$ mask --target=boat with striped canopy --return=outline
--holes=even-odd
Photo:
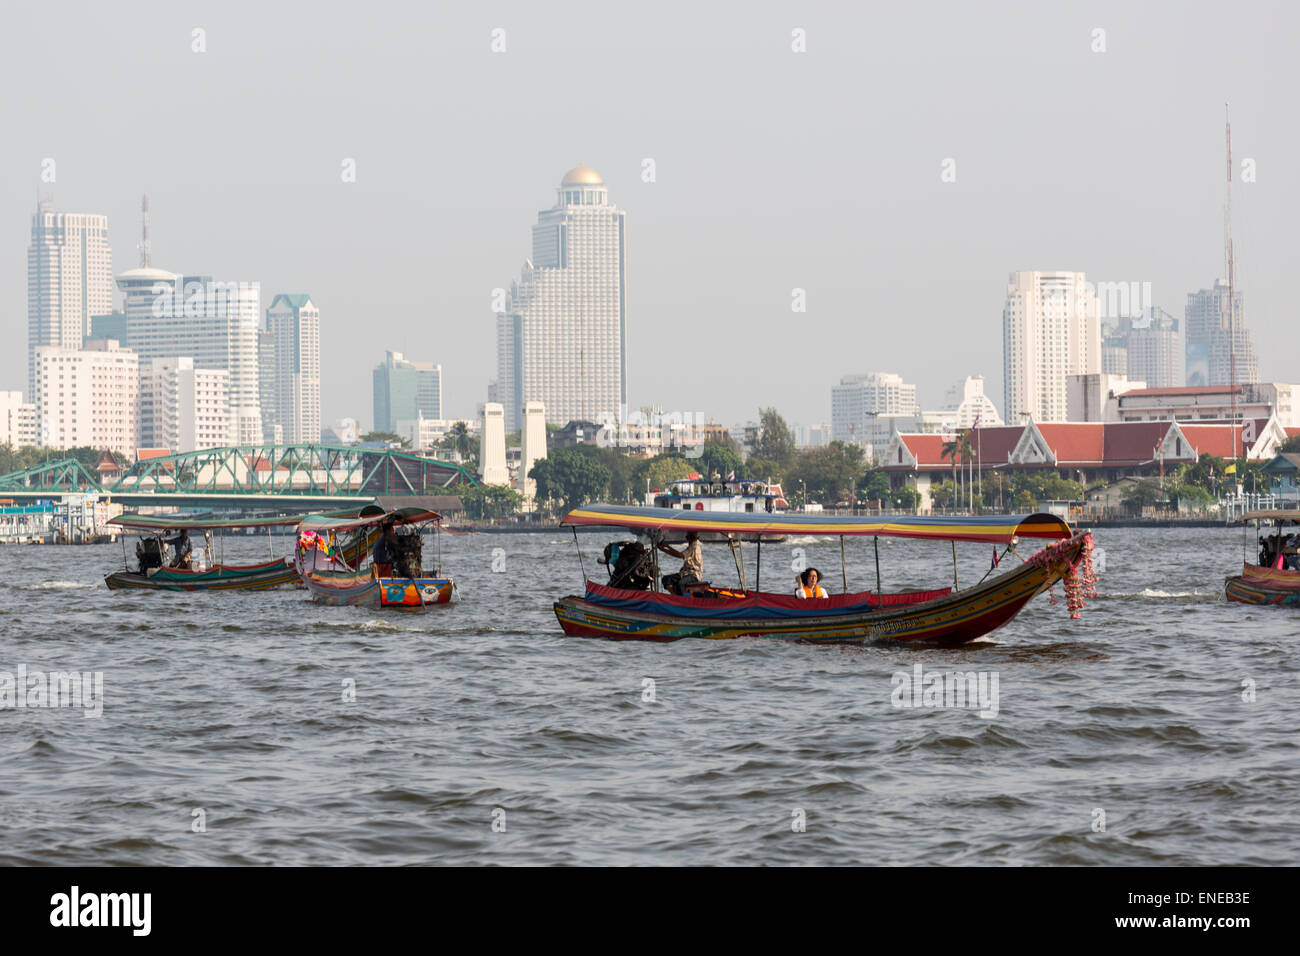
[[[110,519],[107,523],[137,535],[135,570],[130,567],[123,538],[123,569],[105,576],[105,582],[109,589],[138,589],[184,591],[237,590],[266,590],[300,583],[295,554],[275,556],[274,531],[289,532],[302,521],[302,515],[283,515],[262,517],[228,518],[126,513]],[[226,532],[255,533],[266,529],[268,541],[268,561],[236,565],[225,561]],[[341,544],[339,550],[340,559],[356,561],[363,556],[378,532],[371,536],[357,534]],[[202,546],[195,561],[192,554],[185,554],[184,540],[192,532],[202,533]]]
[[[345,566],[321,567],[316,564],[301,571],[302,580],[316,601],[324,604],[392,608],[417,609],[449,604],[456,595],[454,580],[441,572],[440,532],[441,514],[420,507],[407,507],[388,511],[376,508],[372,513],[354,517],[309,516],[299,526],[299,536],[313,535],[319,540],[333,541],[341,534],[373,533],[376,543],[386,528],[395,532],[384,544],[390,551],[387,562],[376,560],[372,554],[368,565],[366,554]],[[436,546],[434,570],[428,575],[423,568],[423,531],[433,527]]]
[[[630,530],[649,540],[649,549],[634,541],[607,546],[603,559],[611,580],[604,584],[585,578],[585,593],[556,600],[553,606],[562,630],[569,636],[665,641],[687,638],[775,637],[814,643],[859,643],[884,639],[918,644],[957,645],[982,637],[1014,618],[1031,599],[1064,579],[1070,612],[1076,618],[1093,585],[1090,532],[1074,532],[1064,519],[1048,514],[976,516],[861,516],[707,512],[594,504],[573,509],[561,521],[575,530],[585,526]],[[761,590],[762,544],[772,535],[839,537],[843,556],[845,538],[872,537],[876,556],[876,589],[807,599]],[[738,589],[696,585],[689,594],[671,593],[661,586],[656,550],[690,532],[721,536],[731,543],[741,581]],[[954,562],[954,587],[886,592],[880,588],[879,537],[912,538],[951,542]],[[1018,564],[961,591],[956,588],[956,543],[990,541],[1021,560]],[[757,549],[754,588],[748,588],[739,546],[751,541]],[[1016,547],[1023,541],[1041,546],[1027,558]]]
[[[1244,559],[1241,574],[1225,578],[1225,595],[1228,600],[1247,604],[1300,606],[1300,508],[1248,512],[1239,519],[1245,528],[1254,527],[1259,543],[1258,564]],[[1287,525],[1293,526],[1289,533],[1285,530]]]

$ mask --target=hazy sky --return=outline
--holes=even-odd
[[[843,373],[892,370],[917,383],[922,405],[936,408],[954,379],[978,373],[1002,406],[1001,311],[1010,270],[1079,269],[1097,281],[1151,281],[1156,302],[1181,319],[1187,294],[1222,275],[1223,104],[1231,101],[1235,159],[1255,159],[1258,181],[1235,187],[1238,276],[1265,380],[1300,381],[1294,268],[1300,173],[1298,5],[1282,3],[673,3],[548,2],[436,4],[228,2],[212,3],[49,3],[9,6],[0,38],[0,169],[4,170],[0,215],[0,389],[26,387],[26,251],[37,190],[52,191],[58,211],[108,213],[116,271],[136,266],[140,193],[151,195],[154,266],[262,283],[264,309],[275,292],[309,292],[322,310],[322,418],[372,420],[370,371],[388,348],[443,365],[447,412],[472,416],[496,370],[492,289],[507,286],[530,251],[530,228],[566,169],[582,161],[599,171],[628,217],[628,365],[631,402],[706,413],[729,425],[775,403],[792,421],[830,421],[830,388]],[[791,312],[791,289],[806,289],[807,313]],[[41,185],[42,159],[56,160],[56,183]],[[957,182],[941,183],[941,163],[955,158]],[[356,159],[356,183],[341,182],[343,159]],[[794,29],[806,30],[806,53],[792,52]],[[656,182],[641,181],[643,159],[655,160]],[[194,29],[205,30],[206,53],[192,52]],[[491,52],[495,28],[505,30],[505,53]]]

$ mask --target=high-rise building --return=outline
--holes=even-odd
[[[396,433],[406,431],[422,416],[428,419],[442,419],[442,370],[440,364],[410,362],[401,352],[388,351],[383,362],[375,367],[373,373],[374,430]]]
[[[1101,373],[1121,377],[1128,375],[1128,332],[1132,324],[1130,318],[1122,318],[1118,324],[1102,323],[1101,356]]]
[[[274,408],[276,389],[276,368],[275,337],[269,330],[262,329],[258,335],[259,403],[263,411],[263,440],[268,444],[281,444],[284,440],[283,428],[274,421],[270,412]]]
[[[557,190],[556,205],[540,213],[532,231],[532,257],[525,262],[519,279],[511,284],[503,310],[498,316],[498,374],[495,393],[505,408],[507,432],[520,428],[525,402],[543,402],[548,422],[561,425],[578,418],[595,422],[624,420],[627,407],[626,346],[626,269],[625,212],[609,202],[608,191],[600,175],[583,164],[566,172]]]
[[[230,444],[257,445],[264,441],[260,400],[259,334],[261,323],[259,282],[214,281],[211,276],[181,276],[145,266],[119,275],[118,284],[124,295],[123,311],[127,317],[127,345],[144,361],[163,358],[191,357],[196,367],[207,369],[226,369],[229,373]]]
[[[137,356],[114,340],[92,341],[83,348],[68,349],[52,346],[38,348],[36,354],[36,389],[40,444],[57,449],[87,446],[100,450],[108,450],[132,457],[137,449],[139,369]]]
[[[50,200],[41,200],[32,220],[31,239],[28,254],[28,398],[35,404],[36,349],[49,346],[79,350],[91,329],[91,317],[113,312],[113,279],[107,215],[54,212]]]
[[[867,373],[842,377],[840,383],[832,388],[831,439],[866,446],[871,442],[869,435],[874,431],[876,416],[914,416],[919,410],[915,384],[905,383],[899,375],[891,373]]]
[[[1235,357],[1235,384],[1254,384],[1260,381],[1259,364],[1252,337],[1245,325],[1243,295],[1239,288],[1234,290],[1235,310],[1229,309],[1228,300],[1229,283],[1224,280],[1216,280],[1212,288],[1189,293],[1185,314],[1186,352],[1186,383],[1189,387],[1232,384]]]
[[[160,358],[143,363],[140,372],[140,447],[165,448],[174,454],[228,445],[230,428],[228,398],[229,371],[195,368],[191,357]]]
[[[320,313],[308,294],[277,294],[266,312],[266,331],[272,339],[274,352],[272,367],[271,406],[263,405],[264,417],[281,429],[283,442],[294,444],[317,443],[321,432],[320,407]]]
[[[36,407],[33,403],[24,402],[22,391],[0,391],[0,446],[7,445],[15,449],[26,446],[33,446],[39,443],[38,417]]]
[[[1067,419],[1067,376],[1101,371],[1101,343],[1099,310],[1096,297],[1083,272],[1020,271],[1010,274],[1003,314],[1004,352],[1004,411],[1007,422],[1018,425],[1027,414],[1037,421],[1063,421]]]
[[[1153,305],[1150,319],[1143,325],[1133,325],[1126,336],[1128,377],[1145,381],[1150,388],[1168,388],[1181,387],[1185,385],[1184,371],[1185,353],[1178,319]]]

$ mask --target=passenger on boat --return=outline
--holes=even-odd
[[[828,598],[829,596],[825,588],[820,585],[821,576],[819,570],[815,568],[807,568],[797,578],[798,585],[795,592],[795,596],[801,599],[816,598]]]
[[[663,580],[664,588],[672,593],[680,595],[688,594],[691,587],[703,582],[702,547],[698,533],[694,531],[688,531],[686,535],[686,547],[680,551],[663,542],[657,544],[658,550],[684,561],[678,574],[664,575]]]
[[[189,570],[191,566],[192,544],[189,538],[188,529],[181,529],[180,533],[165,542],[173,548],[174,556],[170,566],[175,569]]]
[[[389,522],[383,525],[380,537],[373,548],[373,561],[378,577],[392,577],[392,567],[397,551],[397,542],[393,523]]]
[[[1300,570],[1300,549],[1297,545],[1297,535],[1290,535],[1283,541],[1279,556],[1279,568],[1283,570]]]

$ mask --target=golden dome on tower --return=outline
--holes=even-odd
[[[603,185],[603,180],[597,172],[582,163],[565,173],[560,186],[583,185]]]

